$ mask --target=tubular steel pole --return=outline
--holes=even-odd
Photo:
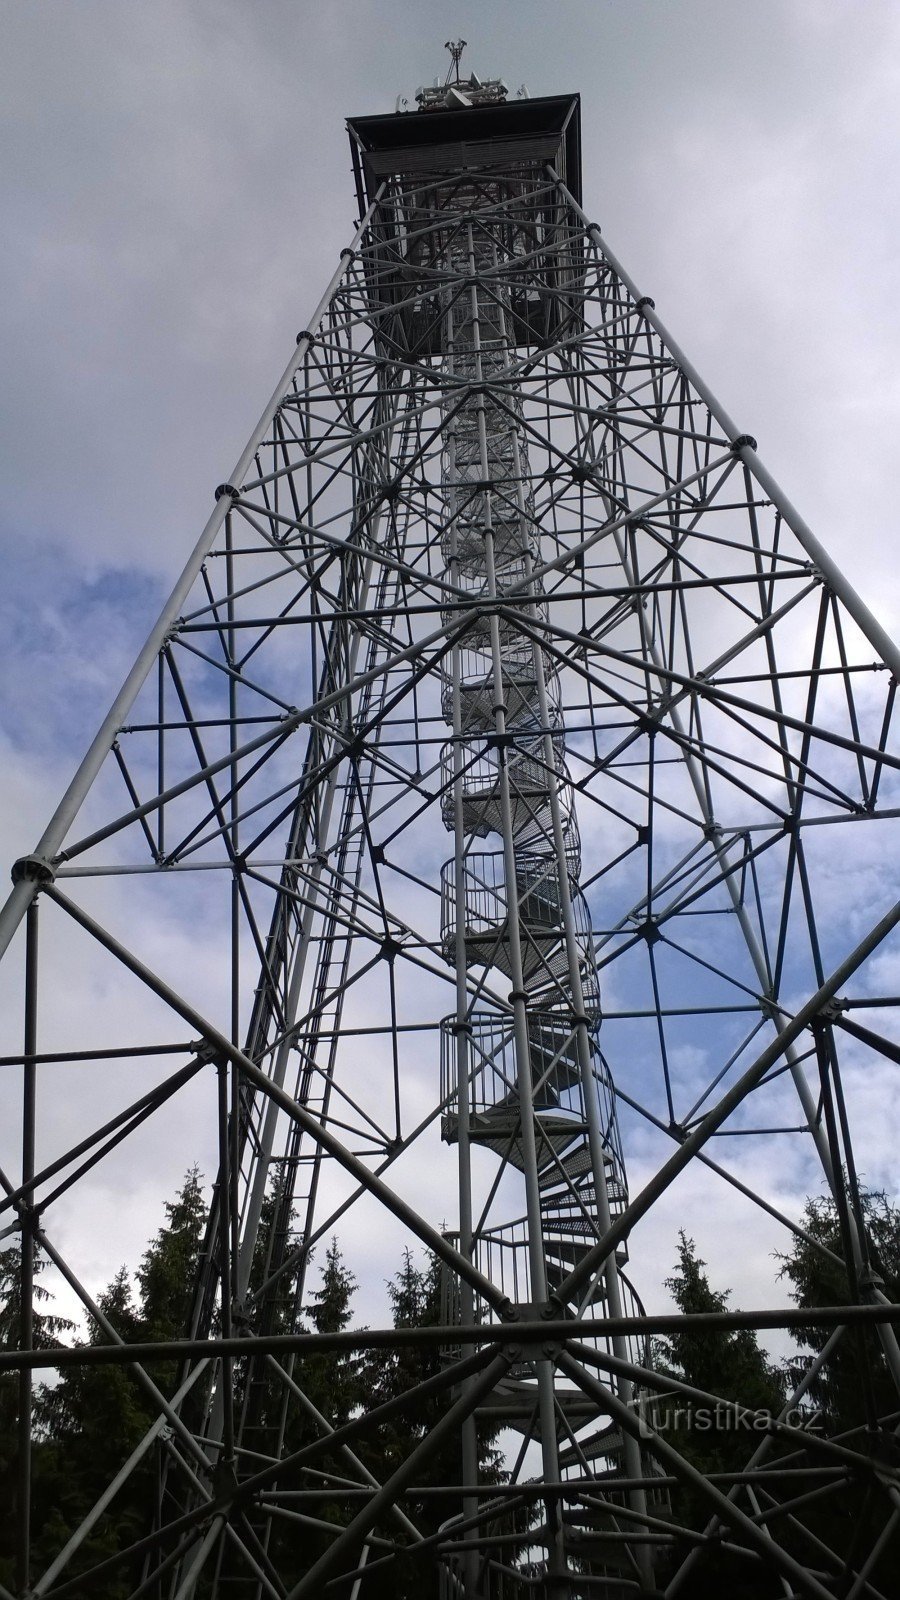
[[[456,905],[455,956],[455,1034],[453,1042],[457,1103],[457,1174],[460,1252],[469,1260],[474,1260],[471,1141],[470,1136],[471,1087],[470,1083],[471,1025],[468,1019],[468,974],[465,907],[464,748],[461,741],[462,723],[460,645],[456,642],[451,653],[453,751],[454,900]],[[447,478],[451,508],[450,571],[452,585],[459,586],[458,521],[457,412],[452,413],[447,438],[448,461]],[[477,1423],[471,1413],[463,1419],[461,1443],[461,1480],[472,1490],[477,1489],[479,1469]],[[470,1283],[459,1280],[459,1319],[462,1326],[475,1324],[475,1299]],[[477,1600],[477,1559],[472,1552],[466,1552],[463,1569],[465,1600]],[[453,306],[447,312],[447,358],[452,371],[454,353]],[[463,1499],[464,1516],[473,1516],[477,1510],[477,1498],[471,1493]]]
[[[320,1334],[261,1335],[253,1338],[253,1352],[277,1355],[439,1346],[451,1342],[475,1346],[541,1343],[575,1337],[596,1339],[621,1334],[673,1334],[698,1331],[728,1332],[738,1329],[800,1330],[808,1326],[843,1329],[845,1325],[900,1323],[900,1303],[888,1302],[853,1306],[829,1306],[798,1309],[780,1307],[738,1312],[638,1314],[616,1318],[544,1318],[477,1325],[460,1330],[457,1324],[429,1324],[423,1327],[367,1329]],[[241,1357],[249,1352],[246,1336],[234,1336],[227,1344],[220,1338],[67,1346],[54,1351],[39,1349],[26,1353],[14,1350],[0,1351],[0,1372],[17,1371],[24,1366],[61,1370],[72,1366],[119,1365],[197,1357],[203,1359],[229,1354]]]
[[[506,890],[506,920],[514,1027],[517,1093],[519,1100],[527,1217],[531,1296],[543,1302],[547,1300],[548,1286],[535,1123],[532,1064],[521,936],[517,863],[508,762],[501,760],[498,766],[501,832]],[[549,1486],[559,1483],[556,1401],[551,1363],[543,1358],[536,1363],[543,1477]],[[498,749],[502,751],[506,743],[508,711],[499,615],[493,607],[489,618],[494,725]],[[565,1537],[555,1500],[547,1499],[549,1594],[552,1600],[563,1600],[568,1589]],[[472,223],[466,225],[475,375],[479,386],[484,382],[480,310],[477,285],[477,270]],[[488,598],[496,602],[497,596],[492,496],[485,493],[484,551]],[[476,411],[481,475],[486,485],[491,482],[483,389],[479,387]]]
[[[292,1025],[296,1019],[305,975],[314,918],[319,907],[320,885],[324,864],[323,850],[331,818],[335,795],[341,781],[341,767],[335,761],[324,779],[324,798],[317,796],[319,832],[307,888],[307,901],[303,911],[288,978],[284,1009],[283,1039],[276,1052],[271,1075],[272,1082],[282,1088],[293,1045]],[[270,1171],[270,1161],[279,1113],[278,1105],[271,1100],[267,1106],[260,1138],[259,1158],[249,1195],[234,1273],[235,1298],[238,1304],[243,1304],[248,1289],[257,1237]],[[363,640],[362,631],[354,629],[344,665],[345,686],[349,694],[355,685],[366,680],[358,675],[357,664]],[[375,563],[373,557],[365,551],[365,562],[358,601],[360,609],[364,611],[371,591]],[[396,425],[396,406],[388,420],[386,438],[388,441]],[[383,516],[380,511],[373,521],[372,538],[377,538]],[[332,757],[338,747],[339,738],[336,729],[331,738]],[[209,1437],[216,1437],[219,1420],[213,1417]],[[326,766],[330,756],[322,759]]]
[[[33,1350],[35,1245],[32,1210],[35,1163],[37,1019],[38,999],[38,904],[34,901],[28,907],[26,925],[22,1151],[22,1198],[19,1210],[21,1230],[19,1343],[22,1352]],[[23,1367],[19,1375],[17,1484],[18,1488],[17,1560],[17,1581],[23,1592],[29,1587],[31,1556],[31,1477],[33,1382],[31,1369]]]

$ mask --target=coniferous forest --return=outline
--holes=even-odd
[[[54,1593],[122,1600],[148,1579],[146,1541],[167,1498],[181,1491],[165,1474],[165,1429],[150,1398],[126,1365],[67,1366],[37,1387],[34,1408],[34,1571],[37,1576],[85,1518],[135,1451],[140,1457],[102,1509]],[[333,1486],[386,1479],[437,1422],[447,1402],[443,1394],[406,1405],[403,1398],[441,1365],[437,1345],[334,1354],[317,1351],[280,1359],[291,1380],[288,1406],[265,1361],[235,1366],[236,1398],[253,1424],[249,1439],[264,1461],[278,1440],[285,1456],[321,1435],[324,1415],[332,1429],[384,1407],[384,1420],[350,1449],[339,1442],[330,1456],[317,1455],[315,1473],[298,1474],[298,1510],[280,1516],[266,1536],[257,1504],[248,1501],[244,1532],[250,1544],[302,1576],[329,1545],[331,1528],[352,1516],[353,1502]],[[781,1366],[770,1361],[753,1332],[691,1328],[653,1342],[653,1366],[674,1388],[654,1401],[654,1423],[690,1464],[724,1484],[745,1467],[759,1439],[682,1399],[677,1384],[725,1398],[740,1392],[749,1408],[775,1415],[828,1336],[812,1321],[797,1331],[797,1354]],[[191,1170],[134,1270],[122,1267],[98,1299],[105,1321],[124,1342],[176,1339],[190,1332],[191,1299],[207,1218],[201,1175]],[[845,1340],[825,1380],[814,1379],[804,1399],[811,1431],[830,1441],[839,1436],[863,1454],[878,1447],[869,1419],[897,1410],[875,1329]],[[671,1488],[664,1517],[681,1530],[676,1558],[696,1549],[691,1596],[765,1600],[783,1593],[778,1580],[729,1547],[727,1539],[709,1539],[710,1505],[699,1490],[682,1483]],[[800,1309],[847,1301],[838,1217],[831,1201],[810,1199],[791,1251],[778,1259],[789,1293]],[[287,1273],[269,1332],[337,1332],[357,1325],[355,1280],[335,1238],[315,1257],[305,1319],[294,1315],[297,1282]],[[878,1511],[871,1477],[850,1491],[805,1507],[796,1553],[808,1562],[818,1526],[826,1544],[849,1562],[871,1539]],[[437,1593],[435,1557],[387,1558],[399,1534],[393,1525],[372,1539],[365,1585],[366,1600],[405,1600]],[[395,1328],[425,1327],[441,1322],[441,1264],[405,1253],[386,1289]],[[459,1507],[460,1465],[455,1441],[433,1455],[405,1509],[427,1540]],[[693,1241],[681,1232],[668,1291],[681,1312],[721,1311],[731,1307],[730,1291],[713,1286]],[[863,1201],[881,1275],[891,1299],[900,1299],[900,1211],[880,1194]],[[15,1508],[18,1385],[14,1374],[0,1379],[0,1500],[9,1511]],[[15,1243],[0,1251],[0,1346],[17,1347],[21,1256]],[[86,1336],[56,1311],[36,1260],[35,1344],[50,1350]],[[887,1600],[900,1596],[900,1539],[883,1549],[871,1577]],[[495,1431],[484,1427],[479,1444],[482,1482],[502,1484],[508,1465]],[[276,1218],[277,1177],[266,1203],[249,1291],[265,1279],[268,1238]],[[0,1585],[13,1586],[14,1515],[0,1521]],[[180,1379],[174,1363],[146,1369],[166,1398],[176,1394]],[[180,1402],[185,1426],[198,1431],[206,1396],[198,1393]],[[527,1551],[527,1518],[509,1521],[510,1556]],[[656,1562],[660,1590],[674,1556],[661,1546]],[[94,1343],[109,1343],[109,1333],[96,1327],[86,1335]],[[150,1449],[143,1444],[155,1423],[158,1431]]]

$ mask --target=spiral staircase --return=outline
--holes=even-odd
[[[441,938],[448,964],[513,980],[508,1011],[472,1003],[442,1023],[441,1067],[444,1140],[458,1142],[463,1117],[467,1142],[494,1154],[512,1193],[511,1173],[538,1172],[541,1284],[534,1284],[534,1212],[474,1227],[471,1256],[513,1302],[529,1304],[555,1293],[601,1234],[601,1215],[616,1217],[628,1199],[612,1082],[599,1045],[600,993],[588,904],[580,886],[581,843],[569,772],[558,676],[540,635],[548,600],[530,574],[541,562],[521,397],[507,380],[515,345],[500,281],[483,287],[487,268],[473,229],[446,245],[464,287],[448,294],[444,314],[444,577],[468,604],[447,606],[446,621],[458,627],[462,609],[468,626],[444,661],[440,711],[452,730],[441,756],[443,820],[457,847],[441,872]],[[598,1417],[578,1390],[561,1386],[555,1391],[559,1475],[577,1475],[607,1457],[611,1471],[624,1448],[619,1427]],[[534,1362],[514,1367],[478,1414],[492,1427],[512,1429],[540,1444],[542,1428]],[[598,1317],[639,1308],[623,1269],[624,1249],[616,1257],[617,1307],[608,1305],[609,1278],[601,1272],[571,1313]],[[573,1532],[591,1565],[591,1526]],[[514,1016],[515,999],[524,1001],[526,1039]],[[508,1574],[492,1597],[520,1592]],[[602,1152],[589,1135],[592,1109]],[[629,1348],[631,1359],[646,1362],[648,1352]],[[609,1557],[599,1567],[615,1585]],[[489,1318],[488,1308],[476,1305],[475,1318]]]

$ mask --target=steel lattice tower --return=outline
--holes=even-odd
[[[155,1464],[144,1542],[117,1554],[124,1592],[157,1597],[375,1595],[400,1564],[424,1593],[470,1600],[698,1592],[710,1553],[724,1548],[774,1595],[890,1594],[900,1515],[895,1412],[876,1399],[900,1371],[892,1308],[869,1237],[851,1134],[859,1076],[900,1062],[892,968],[900,910],[892,883],[900,759],[894,716],[900,654],[795,511],[582,212],[578,97],[508,100],[502,83],[459,78],[419,94],[417,111],[349,121],[361,221],[152,632],[34,853],[19,862],[0,926],[23,1010],[4,1068],[22,1081],[21,1146],[5,1157],[3,1211],[23,1241],[18,1349],[1,1357],[19,1396],[18,1596],[92,1592],[85,1547],[131,1474]],[[827,1335],[738,1471],[704,1478],[663,1425],[651,1341],[667,1319],[647,1316],[629,1277],[628,1238],[657,1213],[675,1236],[682,1174],[783,1229],[786,1244],[803,1229],[752,1176],[755,1140],[825,1176],[841,1222],[840,1305],[801,1314]],[[77,1235],[80,1185],[111,1152],[177,1125],[181,1096],[203,1083],[219,1161],[190,1324],[179,1344],[125,1346],[56,1238]],[[127,1363],[158,1417],[91,1514],[42,1572],[30,1553],[33,1372],[82,1360]],[[432,1327],[331,1335],[309,1333],[309,1258],[330,1235],[378,1229],[380,1216],[441,1265],[441,1320]],[[410,1395],[346,1420],[315,1408],[301,1382],[309,1354],[377,1347],[438,1353]],[[850,1350],[875,1374],[865,1423],[834,1440],[809,1431],[804,1398]],[[33,1349],[34,1260],[47,1260],[83,1304],[92,1344],[70,1356]],[[41,1149],[42,1084],[58,1062],[86,1063],[105,1096],[62,1152]],[[444,1419],[380,1477],[370,1463],[381,1423],[437,1391]],[[67,939],[104,963],[109,1009],[65,1012]],[[862,1484],[868,1489],[855,1541],[830,1547],[808,1512]],[[670,1504],[684,1484],[707,1506],[708,1524],[685,1543]],[[288,1524],[334,1535],[311,1567],[279,1535]],[[749,1396],[681,1387],[684,1399],[744,1416]],[[159,941],[160,916],[196,943],[196,971]],[[870,874],[842,915],[841,879],[853,854]],[[479,1464],[484,1428],[502,1441],[505,1481]],[[790,1327],[773,1265],[773,1291],[755,1326]],[[640,1154],[643,1182],[629,1197],[620,1122]],[[126,1102],[115,1077],[124,1060],[141,1064],[142,1094]],[[435,1532],[412,1512],[432,1492],[443,1509]],[[171,1389],[154,1376],[163,1357],[178,1366]],[[745,1324],[721,1310],[707,1320],[722,1331]]]

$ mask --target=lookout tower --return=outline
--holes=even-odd
[[[16,1595],[26,1600],[106,1590],[158,1600],[437,1596],[442,1600],[586,1600],[718,1592],[865,1597],[896,1593],[896,1313],[858,1179],[859,1075],[898,1063],[896,956],[900,653],[764,467],[753,438],[732,422],[583,210],[579,96],[510,97],[502,80],[461,76],[462,41],[453,41],[448,79],[418,93],[414,109],[348,121],[360,221],[236,465],[211,496],[211,513],[150,635],[34,851],[18,862],[0,927],[21,1011],[4,1066],[22,1082],[22,1116],[0,1203],[19,1244],[17,1345],[0,1356],[18,1388]],[[773,1415],[739,1382],[716,1394],[659,1370],[652,1341],[672,1324],[645,1311],[641,1242],[655,1225],[674,1241],[686,1181],[714,1219],[725,1195],[739,1256],[758,1221],[827,1262],[838,1303],[802,1313],[812,1345]],[[126,1343],[57,1227],[77,1241],[93,1172],[104,1162],[152,1163],[151,1132],[215,1163],[209,1210],[181,1337]],[[40,1438],[33,1429],[33,1373],[81,1361],[128,1367],[149,1422],[85,1513],[63,1528],[41,1501]],[[335,1235],[374,1295],[395,1246],[424,1263],[429,1293],[391,1326],[336,1330],[315,1312],[318,1263]],[[71,1355],[36,1348],[35,1269],[46,1263],[83,1305],[89,1348]],[[827,1186],[834,1233],[816,1238],[781,1207],[767,1177],[800,1149]],[[672,1421],[679,1405],[716,1407],[747,1443],[712,1470]],[[880,866],[850,914],[836,912],[835,871],[855,851]],[[67,940],[95,963],[97,1005],[75,1006]],[[72,1143],[50,1148],[42,1119],[50,1070]],[[793,1327],[774,1272],[757,1326]],[[731,1340],[742,1319],[719,1307],[702,1324],[711,1340]],[[844,1398],[813,1433],[807,1409],[823,1394]]]

